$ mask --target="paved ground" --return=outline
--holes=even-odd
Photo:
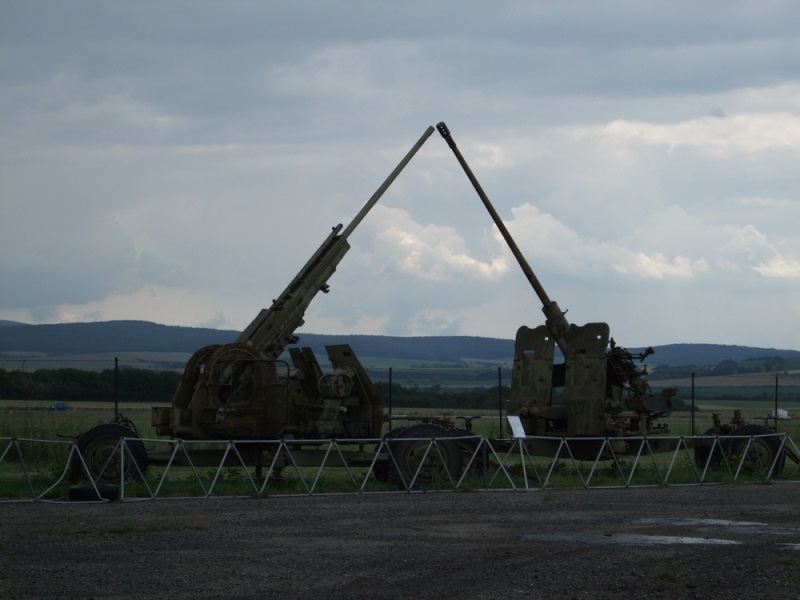
[[[403,494],[256,499],[168,500],[104,504],[0,503],[0,597],[5,598],[384,598],[494,598],[800,598],[800,484],[777,483],[769,485],[738,485],[607,490]]]

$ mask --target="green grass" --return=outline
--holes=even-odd
[[[84,402],[71,402],[69,411],[60,411],[48,410],[52,402],[44,401],[21,401],[5,400],[0,402],[0,437],[11,437],[37,439],[69,440],[74,439],[87,430],[98,424],[108,422],[114,417],[114,403]],[[134,422],[142,437],[154,437],[154,431],[150,425],[151,405],[139,403],[119,403],[119,411]]]
[[[114,403],[86,402],[70,402],[71,410],[63,412],[49,410],[50,401],[26,401],[0,400],[0,437],[25,437],[33,439],[69,439],[77,436],[98,423],[107,422],[114,416]],[[745,420],[763,424],[763,419],[774,407],[774,401],[699,401],[696,406],[695,427],[697,434],[701,434],[712,426],[711,412],[720,412],[723,422],[729,421],[735,409],[741,410]],[[500,437],[500,425],[497,409],[420,409],[404,407],[393,407],[393,415],[414,413],[421,416],[440,414],[481,416],[473,421],[475,432],[492,438]],[[155,437],[150,421],[151,404],[142,403],[119,403],[119,410],[135,423],[142,437]],[[800,439],[800,401],[796,403],[780,403],[780,407],[788,410],[796,418],[790,421],[779,421],[779,431],[788,431],[796,441]],[[673,435],[691,435],[690,411],[674,412],[672,417],[663,421],[669,423]],[[503,437],[509,436],[507,423],[502,422]],[[456,427],[463,427],[463,420],[454,418]],[[406,423],[398,421],[393,425],[398,426]]]

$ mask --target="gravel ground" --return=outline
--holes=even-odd
[[[0,598],[257,598],[372,599],[427,598],[478,599],[529,598],[800,598],[800,485],[788,483],[765,485],[731,485],[601,490],[356,495],[250,499],[168,500],[103,504],[69,503],[0,503]]]

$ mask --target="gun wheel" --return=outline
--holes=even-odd
[[[215,392],[215,401],[218,406],[251,406],[255,400],[263,395],[267,380],[268,368],[258,351],[247,345],[238,343],[233,343],[222,346],[216,350],[209,360],[206,369],[208,376],[208,384]]]
[[[733,431],[730,435],[737,436],[755,436],[727,440],[728,453],[736,459],[735,465],[741,464],[742,471],[746,473],[763,473],[773,477],[779,475],[783,468],[785,459],[784,453],[780,451],[780,442],[774,437],[755,437],[774,433],[769,429],[759,425],[745,425]]]
[[[133,478],[146,471],[148,461],[146,449],[136,432],[126,427],[115,424],[101,424],[87,431],[78,438],[76,445],[83,459],[83,464],[79,457],[74,457],[72,463],[72,474],[75,479],[88,477],[97,482],[118,483],[123,475],[127,479]],[[128,438],[124,450],[124,473],[121,459],[123,450],[120,446],[121,438]]]
[[[696,466],[702,471],[708,465],[709,469],[714,469],[719,468],[723,460],[722,456],[724,449],[720,440],[714,445],[714,440],[703,440],[694,448],[694,457]],[[703,436],[713,436],[717,433],[713,427],[703,433]],[[712,453],[712,446],[713,448],[713,456]]]
[[[458,444],[462,457],[462,468],[466,470],[469,465],[470,472],[477,474],[482,475],[487,471],[488,458],[488,454],[485,446],[481,446],[481,439],[473,433],[467,430],[459,428],[448,430],[449,435],[455,438],[461,438],[455,440]]]
[[[455,481],[460,471],[462,462],[462,451],[457,442],[446,438],[451,437],[447,430],[437,425],[422,423],[405,428],[393,435],[389,434],[392,440],[389,446],[394,461],[390,461],[400,479],[407,486],[429,484],[437,480],[447,480],[448,476]],[[432,439],[437,440],[433,444]]]

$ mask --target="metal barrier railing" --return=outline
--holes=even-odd
[[[564,438],[557,441],[557,449],[548,456],[534,455],[530,449],[534,442],[553,438],[524,437],[513,440],[493,440],[479,436],[436,438],[402,438],[402,443],[416,442],[415,467],[403,469],[395,441],[390,438],[354,440],[283,440],[203,441],[121,438],[102,464],[91,464],[98,476],[76,487],[76,475],[91,473],[88,462],[75,442],[0,437],[0,502],[43,501],[82,499],[138,501],[168,497],[195,498],[288,495],[350,494],[477,490],[498,491],[530,491],[568,487],[594,488],[708,484],[729,481],[769,481],[777,478],[800,482],[800,463],[784,466],[785,456],[800,457],[797,445],[786,433],[750,436],[698,436],[625,438],[628,448],[636,451],[622,456],[616,448],[619,438]],[[157,467],[146,470],[131,445],[147,444],[150,450],[166,449],[166,460]],[[372,459],[355,465],[346,458],[353,447],[373,446]],[[462,460],[456,473],[448,470],[445,449],[458,442]],[[573,450],[578,441],[585,447],[586,441],[598,443],[594,459],[577,459]],[[244,457],[254,444],[270,460],[256,469]],[[321,460],[311,468],[298,459],[308,445],[321,453]],[[219,461],[205,465],[196,459],[200,451],[215,451]],[[438,463],[438,475],[434,481],[423,477],[423,464]],[[768,461],[760,450],[765,442],[775,449]],[[338,474],[333,488],[323,483],[333,470]],[[110,485],[105,472],[119,473]],[[395,475],[387,483],[386,466]],[[700,459],[695,450],[704,448]],[[202,467],[211,468],[204,476]]]

